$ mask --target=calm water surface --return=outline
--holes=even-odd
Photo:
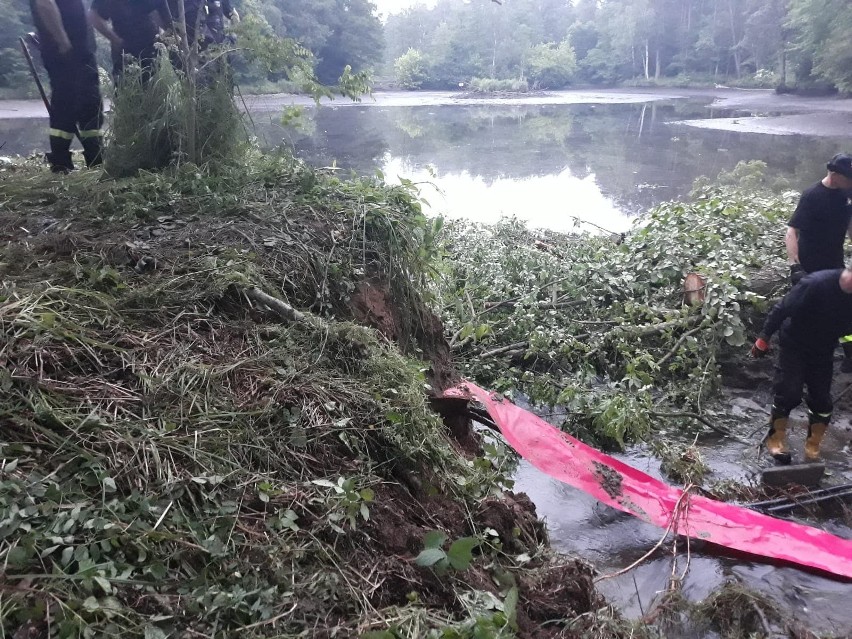
[[[660,202],[685,196],[697,176],[714,176],[733,167],[741,160],[764,160],[772,173],[799,190],[822,176],[825,160],[838,151],[845,141],[825,137],[728,132],[683,126],[682,121],[752,115],[748,112],[710,109],[711,97],[667,99],[652,95],[566,93],[517,101],[448,99],[446,94],[385,94],[357,105],[342,100],[317,108],[308,104],[300,129],[281,126],[281,112],[291,99],[247,97],[252,132],[267,149],[285,145],[313,163],[363,175],[381,171],[390,182],[404,177],[418,183],[432,213],[490,222],[511,214],[538,226],[561,230],[574,229],[577,217],[618,232],[631,226],[631,218]],[[45,120],[29,117],[0,120],[0,144],[7,143],[1,153],[24,154],[43,147]]]

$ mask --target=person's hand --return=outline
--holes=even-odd
[[[753,358],[761,358],[765,356],[769,351],[770,347],[769,343],[760,336],[755,342],[750,351],[750,356]]]
[[[798,263],[790,264],[790,280],[792,285],[796,285],[807,273],[802,266]]]

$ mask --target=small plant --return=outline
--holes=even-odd
[[[337,482],[321,479],[311,481],[316,485],[331,488],[334,492],[337,502],[327,517],[332,529],[344,535],[345,531],[338,522],[348,522],[351,529],[356,531],[358,515],[365,521],[369,521],[370,516],[368,504],[374,502],[375,494],[371,488],[358,489],[354,479],[339,477]]]
[[[482,540],[476,537],[465,537],[454,540],[447,551],[442,548],[447,540],[447,535],[440,531],[431,531],[424,536],[424,548],[416,558],[415,563],[420,566],[433,568],[439,574],[445,574],[450,570],[462,571],[467,569],[473,561],[472,550],[481,544]]]

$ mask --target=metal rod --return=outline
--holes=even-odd
[[[38,73],[33,59],[27,45],[26,36],[21,36],[19,39],[21,49],[27,61],[29,69],[34,80],[49,115],[51,114],[51,108],[50,103]],[[31,36],[31,34],[27,34],[27,36]]]
[[[813,504],[832,499],[841,499],[849,497],[852,497],[852,488],[844,492],[835,492],[814,497],[785,504],[774,506],[766,509],[766,513],[779,513],[794,509],[798,507]]]
[[[789,503],[799,503],[793,501],[792,497],[787,496],[779,498],[746,504],[747,507],[754,509],[763,509]],[[838,485],[840,486],[829,487],[803,493],[799,496],[807,498],[824,495],[830,495],[837,492],[843,492],[852,488],[852,484]]]

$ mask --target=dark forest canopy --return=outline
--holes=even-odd
[[[772,87],[785,86],[805,91],[852,91],[852,8],[847,0],[535,0],[438,0],[434,7],[415,7],[381,21],[371,0],[244,0],[235,2],[243,15],[253,15],[279,37],[296,39],[314,54],[317,77],[325,83],[335,83],[347,63],[356,71],[370,70],[379,81],[409,88],[457,88],[460,83],[502,81],[518,86],[558,88],[574,84],[665,83],[730,84]],[[0,91],[30,86],[23,60],[17,48],[17,37],[31,28],[28,4],[18,0],[0,0],[4,20],[0,26]],[[255,85],[263,78],[246,76]],[[267,79],[278,79],[274,71]]]

